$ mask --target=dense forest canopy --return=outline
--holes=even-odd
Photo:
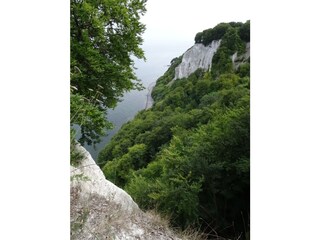
[[[206,30],[196,35],[195,41],[205,45],[214,40],[221,39],[221,44],[212,60],[212,67],[207,71],[199,69],[186,78],[174,80],[175,68],[182,62],[182,56],[172,60],[171,65],[164,75],[158,79],[152,94],[154,105],[151,109],[140,111],[133,120],[125,124],[106,147],[100,152],[98,161],[107,179],[124,188],[143,209],[156,209],[164,214],[171,216],[173,224],[182,228],[194,227],[211,234],[248,239],[249,231],[250,195],[250,60],[243,57],[246,50],[246,45],[250,40],[250,20],[245,23],[222,23],[211,29]],[[237,65],[230,59],[235,52],[239,55]]]
[[[213,28],[210,28],[196,34],[195,39],[195,43],[201,43],[205,45],[207,45],[213,41],[213,40],[217,40],[222,39],[222,37],[227,33],[225,32],[235,30],[237,31],[239,36],[242,40],[246,42],[250,42],[250,23],[249,19],[246,23],[236,22],[225,23],[221,23],[217,25]]]
[[[70,25],[71,23],[71,61],[70,65],[71,77],[71,124],[78,124],[81,128],[82,135],[79,141],[82,143],[93,144],[99,142],[100,138],[111,125],[106,119],[106,109],[115,107],[123,93],[132,89],[140,89],[142,86],[136,77],[133,70],[133,61],[130,57],[144,58],[144,54],[140,46],[143,40],[141,36],[146,27],[140,22],[140,16],[146,12],[145,6],[146,0],[71,0]]]

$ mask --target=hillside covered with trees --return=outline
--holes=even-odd
[[[217,235],[234,239],[249,239],[250,205],[250,59],[241,59],[241,55],[246,52],[246,44],[250,42],[250,20],[245,23],[234,22],[228,23],[221,23],[211,29],[205,30],[195,35],[195,43],[207,45],[214,40],[221,39],[221,43],[212,60],[211,70],[206,71],[199,69],[186,78],[174,80],[175,68],[182,62],[182,56],[172,60],[171,65],[164,75],[158,79],[152,94],[154,101],[153,107],[147,110],[140,111],[133,120],[125,124],[106,147],[100,153],[98,162],[108,180],[125,189],[143,209],[156,209],[162,214],[170,216],[174,225],[184,229],[189,227],[197,228],[213,237]],[[233,62],[232,57],[237,51],[239,64]]]

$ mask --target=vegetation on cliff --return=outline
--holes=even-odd
[[[250,38],[250,21],[244,23],[221,23],[211,30],[206,30],[196,36],[196,42],[206,44],[216,38],[221,39],[221,45],[212,60],[212,68],[206,72],[199,69],[187,78],[173,80],[175,67],[181,62],[181,57],[172,60],[171,65],[165,74],[159,78],[152,94],[154,101],[154,106],[150,109],[139,112],[133,120],[124,125],[100,154],[98,161],[106,177],[117,185],[124,188],[143,209],[156,209],[165,214],[170,215],[174,224],[182,228],[186,228],[191,226],[199,228],[209,233],[213,233],[228,237],[239,237],[248,240],[250,205],[250,60],[236,68],[230,57],[236,52],[239,54],[244,53],[246,44]]]

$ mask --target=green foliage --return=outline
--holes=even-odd
[[[250,41],[250,21],[248,21],[244,24],[240,22],[221,23],[213,28],[207,29],[202,32],[197,33],[195,37],[195,42],[204,44],[205,46],[209,44],[214,40],[218,40],[221,39],[220,47],[218,49],[212,60],[211,72],[213,79],[217,78],[220,75],[226,73],[232,73],[234,70],[232,61],[230,57],[236,52],[239,54],[245,53],[245,43]],[[241,76],[246,76],[247,73],[242,73]]]
[[[231,26],[230,24],[226,23],[221,23],[219,24],[213,28],[207,29],[202,32],[197,33],[195,37],[195,43],[203,43],[205,46],[212,42],[214,40],[218,40],[222,38],[227,31]]]
[[[163,98],[165,93],[164,90],[167,89],[167,85],[171,82],[175,75],[175,69],[182,61],[182,56],[178,57],[171,60],[171,65],[164,75],[157,80],[157,84],[155,88],[153,89],[152,94],[152,98],[156,101],[161,98]]]
[[[75,129],[71,129],[70,134],[70,164],[73,166],[78,166],[82,160],[83,160],[85,156],[84,155],[77,147],[77,142],[75,141],[75,137],[76,133]]]
[[[243,63],[245,64],[241,64],[239,67],[238,71],[237,71],[240,77],[247,77],[245,76],[249,77],[250,75],[250,64],[248,63]]]
[[[144,162],[144,155],[146,151],[146,145],[144,144],[136,144],[128,149],[128,153],[119,158],[114,160],[107,163],[102,170],[107,178],[115,183],[119,186],[123,187],[126,182],[129,178],[131,173],[132,173],[132,170],[136,170],[142,167]]]
[[[240,53],[243,53],[245,49],[245,44],[240,38],[236,29],[234,28],[229,28],[224,35],[222,39],[220,47],[224,47],[224,51],[229,55],[231,55],[237,51]]]
[[[195,43],[202,43],[203,39],[202,41],[203,32],[198,32],[200,33],[197,33],[194,40],[195,40]]]
[[[99,135],[103,135],[108,125],[107,121],[102,121],[102,116],[107,108],[113,108],[124,92],[135,88],[141,90],[141,85],[134,74],[133,69],[133,61],[130,57],[133,55],[139,58],[145,58],[142,49],[138,46],[142,44],[142,34],[146,28],[140,21],[140,16],[146,12],[145,5],[146,0],[125,0],[121,1],[109,0],[100,1],[94,0],[88,0],[84,1],[72,0],[70,4],[71,9],[70,14],[71,60],[70,64],[71,78],[71,85],[78,90],[76,94],[71,93],[71,124],[80,124],[82,135],[80,142],[89,144],[98,142]],[[77,111],[82,107],[87,110],[79,115]],[[93,99],[97,100],[87,102],[83,99]]]
[[[171,216],[175,224],[185,227],[196,222],[197,221],[198,215],[198,209],[199,205],[198,194],[201,190],[202,178],[192,178],[192,172],[184,173],[183,169],[184,169],[183,165],[186,164],[182,158],[174,158],[175,153],[170,153],[169,159],[162,155],[158,160],[148,165],[147,168],[137,172],[139,175],[135,174],[126,188],[126,189],[142,207],[148,208],[153,207]],[[170,161],[171,165],[167,165]]]
[[[238,28],[244,25],[243,24],[242,22],[229,22],[229,25],[234,28]]]
[[[198,211],[199,203],[198,194],[201,190],[201,179],[197,182],[193,182],[187,177],[181,176],[183,175],[179,175],[168,179],[162,178],[157,180],[152,192],[147,196],[155,202],[158,209],[164,213],[171,215],[174,222],[175,223],[185,228],[189,225],[194,224],[198,217]]]
[[[212,76],[215,80],[219,75],[226,73],[233,73],[234,71],[233,64],[230,56],[237,52],[240,54],[245,52],[245,42],[243,42],[238,34],[237,28],[235,28],[229,27],[226,31],[221,40],[221,44],[216,53],[213,57],[212,60],[211,72]]]
[[[72,182],[73,181],[90,181],[90,178],[87,176],[83,174],[85,173],[80,173],[82,174],[75,174],[70,177],[70,181]]]
[[[181,61],[181,57],[172,60],[171,66],[165,74],[159,78],[152,94],[155,101],[154,106],[150,109],[139,112],[134,119],[123,126],[99,155],[99,162],[107,178],[125,189],[143,209],[151,209],[155,208],[162,213],[169,215],[174,225],[184,228],[193,226],[204,229],[214,229],[221,235],[231,238],[242,234],[243,239],[249,228],[250,165],[250,63],[246,62],[237,69],[233,69],[230,54],[243,51],[244,42],[240,38],[237,31],[245,25],[241,23],[221,24],[218,28],[222,35],[221,45],[214,57],[211,71],[198,70],[186,78],[174,80],[174,69]]]
[[[239,35],[242,40],[246,42],[250,42],[250,20],[249,20],[239,28]]]
[[[167,95],[161,101],[166,106],[163,110],[157,107],[157,102],[154,108],[139,113],[134,120],[124,126],[99,157],[104,160],[109,159],[104,167],[104,171],[108,179],[125,188],[139,205],[145,209],[156,208],[160,211],[171,216],[175,225],[185,227],[196,224],[200,226],[203,222],[211,222],[213,228],[226,235],[232,234],[231,229],[221,230],[233,223],[236,229],[241,233],[243,227],[241,212],[249,213],[249,129],[249,77],[243,78],[235,74],[222,74],[214,81],[206,74],[201,78],[193,81],[188,79],[180,80],[171,85]],[[132,159],[128,157],[130,151],[121,147],[124,152],[113,152],[117,147],[125,144],[144,143],[146,152],[140,156],[140,168],[133,166]],[[183,92],[180,88],[189,93],[182,105],[180,100],[176,102],[172,101],[172,96],[176,96],[177,92]],[[189,108],[189,98],[199,100],[195,108]],[[186,87],[191,84],[191,88]]]
[[[246,42],[250,42],[250,22],[249,20],[244,24],[240,22],[237,22],[221,23],[217,25],[213,28],[210,28],[196,34],[195,39],[195,43],[201,43],[205,45],[206,46],[212,42],[213,40],[217,40],[222,39],[225,35],[227,33],[230,31],[234,31],[238,32],[238,35],[242,41]]]
[[[232,73],[233,71],[233,67],[232,60],[231,60],[228,48],[226,47],[221,46],[213,57],[212,60],[211,73],[213,78],[217,78],[220,74],[228,73]]]
[[[145,177],[141,175],[136,175],[134,172],[133,175],[129,182],[125,187],[126,192],[128,192],[132,197],[133,195],[135,202],[139,203],[139,207],[143,209],[152,209],[154,206],[151,202],[150,198],[146,197],[150,194],[151,194],[154,189],[154,183],[150,179]]]
[[[81,137],[79,141],[82,145],[85,141],[89,144],[97,144],[100,140],[100,136],[105,134],[106,129],[110,129],[112,126],[112,124],[106,120],[105,112],[98,106],[94,104],[83,96],[77,93],[71,93],[70,95],[71,123],[81,126]]]

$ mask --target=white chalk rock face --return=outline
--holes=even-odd
[[[113,202],[121,207],[121,209],[129,213],[139,209],[138,206],[126,192],[115,185],[106,179],[103,173],[99,167],[92,158],[89,152],[86,151],[83,147],[79,146],[80,150],[84,154],[84,158],[80,165],[76,167],[71,166],[71,188],[81,187],[81,197],[86,198],[93,194],[102,196],[111,197]]]
[[[180,239],[166,226],[162,226],[158,216],[151,213],[146,213],[140,210],[138,206],[127,193],[106,179],[102,171],[96,164],[89,153],[83,147],[78,146],[79,151],[83,152],[84,158],[79,166],[75,167],[71,166],[70,172],[71,174],[70,214],[71,226],[71,240],[116,239],[158,239],[162,240],[169,239]]]
[[[214,40],[207,46],[202,45],[204,44],[198,43],[196,44],[186,51],[183,56],[182,61],[179,66],[176,67],[175,72],[175,76],[174,80],[182,78],[187,77],[194,72],[199,68],[201,68],[205,70],[207,70],[211,67],[212,59],[217,50],[220,45],[221,40]]]

